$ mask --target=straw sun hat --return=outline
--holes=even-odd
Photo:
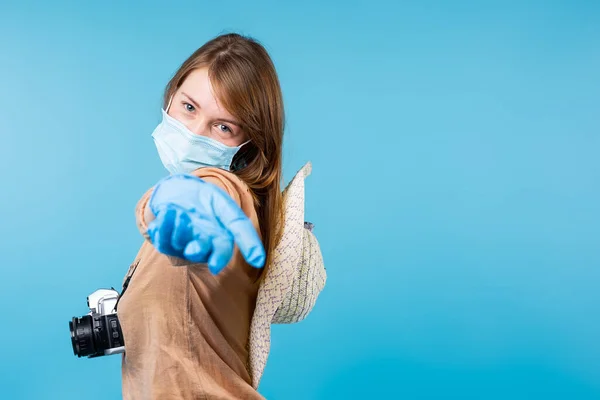
[[[304,221],[305,178],[310,175],[312,168],[310,161],[300,169],[283,192],[284,219],[282,237],[273,254],[272,262],[259,289],[255,311],[252,319],[249,344],[249,368],[252,378],[252,386],[257,388],[263,373],[269,353],[271,324],[294,323],[303,320],[313,308],[319,294],[323,290],[326,280],[326,272],[318,242],[312,231],[312,224]]]

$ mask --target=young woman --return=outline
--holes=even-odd
[[[136,209],[138,227],[146,238],[125,279],[124,290],[118,304],[118,313],[125,342],[122,369],[124,399],[262,399],[257,388],[265,361],[251,363],[249,340],[252,320],[261,283],[271,264],[274,249],[282,236],[282,144],[284,125],[284,113],[281,90],[273,63],[264,48],[254,40],[235,34],[226,34],[213,39],[194,52],[181,66],[166,87],[163,103],[163,119],[152,135],[162,162],[171,174],[160,181],[141,198]]]

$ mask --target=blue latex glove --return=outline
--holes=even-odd
[[[248,263],[254,267],[261,268],[265,261],[265,249],[251,221],[229,195],[217,186],[189,174],[175,174],[162,179],[155,187],[148,205],[156,218],[148,225],[148,234],[152,243],[161,253],[186,259],[192,262],[207,263],[211,272],[217,274],[226,266],[232,257],[235,243]]]

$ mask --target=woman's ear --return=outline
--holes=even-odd
[[[243,169],[255,158],[258,151],[256,147],[252,142],[250,142],[241,147],[239,151],[234,156],[230,167],[232,172],[239,171]]]
[[[239,158],[237,154],[236,155],[232,161],[230,168],[232,172],[235,172],[240,170],[246,167],[247,165],[246,159],[244,157],[240,157]]]

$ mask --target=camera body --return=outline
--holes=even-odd
[[[98,289],[87,297],[87,305],[91,312],[81,317],[74,317],[69,323],[71,334],[71,338],[74,354],[79,357],[86,357],[90,358],[122,353],[125,351],[123,335],[115,309],[119,298],[119,293],[113,289]]]

